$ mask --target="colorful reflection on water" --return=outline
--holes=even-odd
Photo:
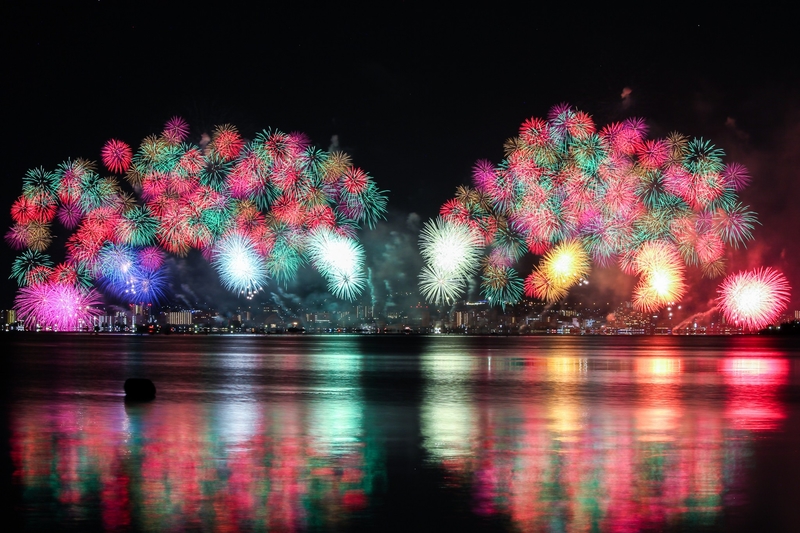
[[[57,524],[79,529],[84,525],[111,531],[254,530],[284,531],[370,529],[396,476],[407,476],[389,456],[399,447],[419,448],[420,461],[400,468],[439,471],[436,487],[421,487],[421,493],[450,491],[466,501],[476,521],[501,516],[508,529],[522,531],[634,531],[717,526],[747,502],[756,439],[781,433],[790,406],[781,394],[798,383],[797,353],[721,346],[706,355],[676,343],[597,347],[583,343],[432,339],[405,349],[347,338],[305,338],[298,340],[247,341],[211,347],[160,345],[161,353],[144,343],[123,348],[121,362],[91,359],[92,346],[62,362],[57,372],[38,374],[36,361],[17,367],[19,378],[9,413],[12,483],[19,496],[18,510],[27,528],[46,530]],[[107,389],[133,368],[148,370],[160,387],[156,401],[126,405],[119,390]],[[397,404],[417,414],[417,424],[392,426],[386,406]],[[418,389],[419,394],[399,395],[400,388]],[[63,378],[65,373],[76,377],[77,387]],[[408,506],[414,506],[415,494],[407,494]]]
[[[422,430],[430,461],[446,469],[452,486],[472,486],[473,511],[482,515],[504,514],[510,516],[515,528],[522,531],[624,531],[659,530],[678,524],[701,527],[717,524],[724,506],[746,501],[745,487],[753,438],[760,432],[777,430],[785,416],[785,406],[777,394],[789,382],[790,362],[785,357],[742,357],[735,351],[713,360],[644,354],[634,357],[574,357],[534,350],[529,357],[465,357],[462,351],[427,353],[422,363],[428,384],[422,409]]]

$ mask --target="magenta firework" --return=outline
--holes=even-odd
[[[442,204],[439,218],[426,224],[419,242],[425,265],[420,275],[420,290],[429,302],[443,304],[464,296],[468,278],[480,269],[482,295],[497,306],[516,302],[524,294],[552,303],[566,296],[570,287],[583,281],[592,266],[616,266],[640,279],[630,300],[639,310],[651,312],[681,299],[686,291],[686,268],[696,267],[708,278],[724,274],[726,248],[738,248],[753,238],[752,230],[757,222],[755,213],[740,202],[737,193],[751,181],[745,166],[723,162],[724,152],[706,140],[671,132],[666,138],[648,139],[646,121],[634,118],[598,127],[589,115],[566,104],[553,107],[546,118],[529,118],[519,127],[519,135],[505,142],[505,158],[497,165],[483,159],[474,165],[472,185],[458,186],[455,197]],[[514,266],[527,253],[541,257],[539,264],[523,281]]]
[[[292,279],[299,268],[307,263],[318,269],[336,296],[353,300],[364,286],[351,280],[363,278],[363,250],[355,235],[362,226],[373,227],[386,213],[387,197],[367,172],[353,166],[347,153],[318,150],[303,134],[264,129],[248,141],[230,123],[218,126],[204,143],[189,142],[189,127],[182,118],[171,118],[160,134],[146,137],[134,152],[126,142],[111,138],[100,151],[103,167],[84,159],[67,160],[54,169],[33,168],[24,175],[22,193],[11,207],[13,223],[6,235],[7,244],[20,252],[12,267],[11,277],[21,287],[16,301],[24,321],[65,329],[71,326],[52,317],[63,313],[65,299],[98,302],[93,287],[129,303],[156,303],[163,296],[167,280],[164,260],[167,255],[182,256],[198,249],[218,272],[223,285],[233,292],[250,297],[272,279],[284,283]],[[351,253],[350,259],[336,258],[351,270],[330,269],[319,240],[342,243],[334,249],[336,254]],[[50,253],[56,224],[71,232],[66,239],[63,262],[55,265]],[[64,316],[83,318],[78,312]]]

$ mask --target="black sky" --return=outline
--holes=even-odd
[[[246,137],[266,128],[305,132],[319,148],[327,149],[334,134],[356,164],[371,174],[381,188],[389,190],[390,223],[397,224],[395,240],[417,239],[404,223],[412,212],[423,221],[433,216],[459,185],[469,183],[471,166],[477,159],[502,160],[502,145],[529,116],[545,116],[549,107],[565,101],[592,115],[599,125],[631,116],[646,118],[653,137],[676,130],[690,136],[707,138],[726,151],[727,160],[746,164],[755,179],[740,197],[760,215],[754,241],[731,255],[731,266],[773,266],[786,272],[793,287],[793,308],[800,308],[800,254],[794,236],[799,226],[797,169],[800,162],[800,89],[795,31],[790,17],[779,9],[731,8],[714,12],[669,3],[641,5],[637,10],[621,6],[529,3],[523,10],[500,3],[484,3],[480,8],[439,9],[428,3],[394,2],[363,7],[346,4],[261,3],[259,7],[233,2],[198,3],[96,2],[30,3],[2,7],[4,156],[3,221],[10,227],[9,206],[20,193],[24,171],[41,165],[49,170],[68,158],[98,159],[103,142],[114,136],[136,147],[145,136],[160,132],[166,120],[177,114],[188,120],[195,136],[222,123],[235,124]],[[16,287],[9,279],[2,304],[10,306]],[[3,262],[9,272],[14,253],[3,243]],[[384,227],[372,237],[384,240],[393,227]],[[624,87],[632,89],[628,99],[620,98]],[[411,253],[398,243],[394,253]]]

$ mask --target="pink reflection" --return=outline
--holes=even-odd
[[[786,416],[785,409],[777,395],[779,388],[787,383],[790,371],[789,360],[780,358],[746,357],[733,357],[720,361],[720,371],[724,377],[724,382],[728,386],[726,414],[736,428],[761,431],[776,429]]]

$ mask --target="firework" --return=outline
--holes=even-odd
[[[585,278],[588,274],[590,267],[590,257],[583,244],[579,240],[572,239],[560,243],[554,248],[546,253],[540,262],[536,270],[526,278],[524,286],[524,293],[531,297],[535,297],[550,303],[560,300],[567,294],[569,288]]]
[[[645,312],[652,312],[662,307],[680,301],[686,289],[685,280],[685,270],[676,246],[660,241],[652,241],[644,244],[636,253],[633,268],[641,277],[634,289],[633,298],[633,304],[636,309]]]
[[[434,221],[430,221],[425,224],[420,234],[420,240],[421,254],[426,261],[436,267],[436,269],[444,274],[466,279],[477,271],[476,263],[481,253],[480,243],[476,236],[467,225],[449,222],[440,217]]]
[[[246,235],[234,232],[222,238],[215,246],[213,254],[212,264],[217,270],[224,286],[230,290],[245,295],[249,298],[262,289],[268,280],[268,275],[264,260],[256,251],[254,242]]]
[[[358,227],[372,227],[386,215],[387,197],[364,170],[353,167],[347,155],[315,149],[304,134],[265,130],[247,142],[232,124],[219,125],[203,147],[188,142],[189,127],[183,119],[172,117],[159,135],[149,135],[133,151],[124,141],[110,139],[100,152],[106,169],[125,176],[125,181],[99,175],[96,164],[83,160],[68,160],[51,172],[39,167],[28,171],[23,178],[23,194],[12,204],[13,227],[5,234],[8,245],[22,252],[14,263],[11,277],[22,287],[50,280],[77,283],[77,271],[88,273],[89,282],[116,298],[131,302],[161,300],[167,285],[162,267],[166,254],[184,257],[195,248],[216,268],[225,287],[250,297],[272,278],[279,283],[291,282],[299,268],[310,261],[326,279],[333,295],[351,300],[361,293],[366,283],[363,271],[363,250],[357,240]],[[66,239],[66,264],[54,273],[46,252],[52,244],[55,223],[72,232]],[[322,230],[327,237],[311,238]]]
[[[504,142],[504,158],[498,165],[482,159],[473,166],[473,187],[458,186],[455,197],[443,203],[438,217],[453,227],[470,228],[480,241],[467,253],[454,249],[437,254],[431,236],[444,229],[441,222],[429,222],[420,237],[420,249],[427,268],[422,278],[428,280],[426,293],[441,302],[441,293],[432,289],[437,275],[442,285],[449,276],[446,264],[458,265],[461,275],[470,277],[480,272],[482,291],[487,298],[500,286],[498,269],[514,268],[527,253],[544,256],[540,264],[524,279],[523,294],[553,303],[567,295],[569,287],[588,272],[591,263],[607,268],[617,263],[626,274],[641,276],[632,299],[639,310],[652,311],[682,297],[685,292],[686,266],[698,267],[704,276],[718,276],[724,269],[726,248],[743,246],[752,239],[756,216],[736,195],[751,179],[745,168],[737,163],[724,163],[724,152],[705,139],[693,139],[676,132],[665,138],[649,138],[646,121],[635,117],[599,128],[589,115],[564,103],[553,107],[545,118],[529,118],[520,127],[518,136]],[[567,265],[563,275],[553,253],[568,249],[580,250],[579,268]]]
[[[481,277],[482,281],[481,285],[483,294],[485,295],[492,305],[499,305],[504,309],[506,305],[515,303],[521,298],[524,289],[523,282],[513,268],[503,267],[491,267],[484,269]]]
[[[15,299],[15,305],[19,318],[28,329],[34,329],[38,327],[60,331],[72,331],[88,325],[93,317],[101,314],[101,310],[94,307],[102,302],[101,296],[97,291],[81,289],[71,284],[45,282],[21,288]]]
[[[588,275],[590,267],[590,257],[579,240],[571,239],[560,243],[552,250],[546,254],[540,264],[540,268],[553,283],[563,287],[568,288]]]
[[[124,173],[128,171],[132,160],[132,151],[129,145],[119,140],[111,139],[106,143],[101,152],[103,163],[111,172],[118,173]]]
[[[170,144],[178,144],[184,141],[188,135],[189,131],[189,126],[183,118],[178,116],[175,116],[168,120],[164,127],[163,136]]]
[[[28,285],[29,274],[33,271],[40,267],[52,268],[53,264],[49,255],[35,250],[26,250],[16,258],[12,266],[12,270],[9,278],[17,281],[18,285],[23,286]]]
[[[308,241],[308,254],[312,264],[328,281],[329,291],[335,296],[351,301],[362,292],[366,282],[363,265],[364,259],[363,247],[355,241],[329,230],[322,229],[311,234]]]
[[[455,276],[453,272],[446,271],[434,265],[426,264],[422,269],[419,275],[420,283],[419,281],[420,292],[426,300],[437,305],[453,304],[463,293],[466,288],[466,282],[463,277]]]
[[[790,297],[790,286],[785,276],[779,271],[768,267],[740,272],[729,276],[719,285],[717,303],[725,318],[729,323],[741,325],[747,330],[756,331],[776,322],[788,305]]]

